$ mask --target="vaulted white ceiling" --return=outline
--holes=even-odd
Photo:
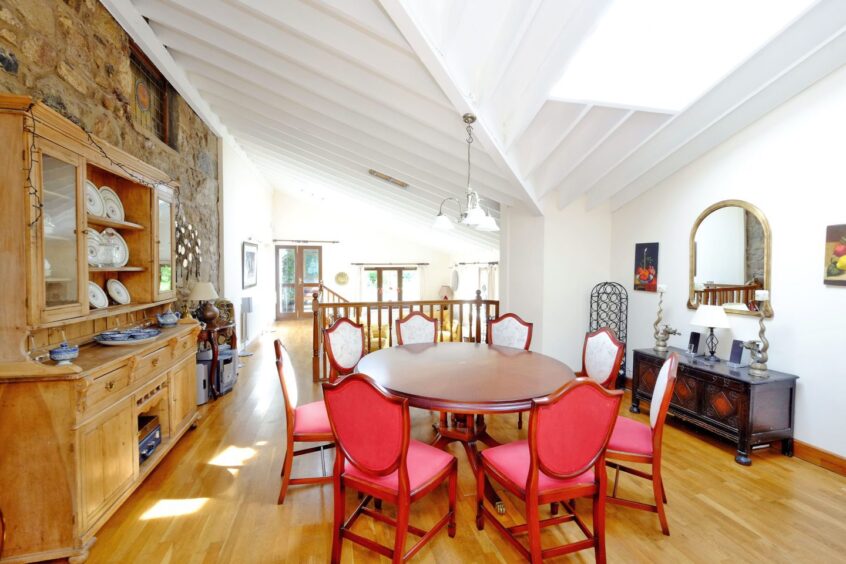
[[[846,11],[841,0],[820,0],[683,110],[661,111],[581,100],[554,99],[549,95],[582,44],[594,30],[612,0],[102,0],[191,105],[221,134],[231,135],[271,182],[288,187],[299,182],[345,193],[387,209],[425,229],[445,196],[461,196],[466,182],[463,112],[472,111],[479,116],[473,153],[472,184],[484,198],[484,206],[498,219],[500,206],[522,205],[539,214],[541,198],[555,193],[561,207],[586,194],[590,206],[611,200],[613,207],[624,204],[846,62]],[[498,245],[498,235],[462,229],[456,234],[480,245]],[[373,168],[410,184],[405,190],[369,176]]]

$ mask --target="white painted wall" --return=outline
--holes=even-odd
[[[241,326],[241,298],[247,296],[253,297],[253,312],[248,315],[247,335],[250,340],[260,335],[261,331],[275,320],[275,283],[271,224],[273,203],[273,189],[256,170],[240,149],[230,141],[223,139],[221,145],[221,173],[223,188],[223,286],[217,290],[219,294],[235,304],[239,340],[243,340],[244,332]],[[241,255],[243,242],[249,240],[259,244],[258,271],[258,286],[242,290]]]
[[[544,221],[544,217],[532,215],[520,208],[505,208],[502,213],[500,289],[501,313],[512,312],[517,314],[526,321],[534,323],[531,350],[540,350],[543,332],[543,318],[544,310],[542,300],[544,284]]]
[[[379,217],[375,210],[360,208],[327,200],[301,198],[279,189],[273,198],[273,238],[304,240],[338,240],[339,244],[323,244],[323,277],[325,285],[353,302],[361,297],[360,268],[350,263],[430,263],[422,270],[421,299],[436,299],[441,285],[450,285],[452,265],[460,261],[494,261],[499,259],[498,249],[468,249],[456,244],[454,249],[423,244],[427,233],[420,233],[418,229]],[[346,286],[340,286],[334,281],[338,272],[348,272],[350,281]]]
[[[796,438],[840,455],[846,455],[846,433],[842,432],[846,407],[846,364],[843,359],[846,339],[846,288],[826,286],[822,284],[826,225],[846,223],[846,159],[842,156],[846,140],[846,68],[826,78],[612,215],[611,276],[631,290],[630,272],[635,242],[660,241],[660,278],[669,288],[664,304],[665,320],[685,334],[671,339],[670,345],[685,346],[693,312],[686,308],[689,230],[697,216],[706,207],[723,199],[742,199],[757,205],[767,217],[772,229],[772,303],[776,316],[767,323],[771,368],[799,375],[796,409]],[[629,350],[653,346],[652,328],[658,300],[655,294],[630,292]],[[757,338],[757,321],[741,316],[730,316],[731,330],[718,330],[720,357],[727,357],[732,338],[746,339]]]

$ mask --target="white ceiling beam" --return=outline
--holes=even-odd
[[[226,129],[189,81],[182,68],[178,65],[142,16],[135,4],[130,0],[101,0],[108,11],[135,42],[185,101],[212,130],[218,136],[223,138],[226,134]]]
[[[310,4],[297,0],[289,0],[285,2],[269,2],[265,0],[231,0],[234,6],[229,10],[221,10],[221,15],[225,17],[242,7],[252,11],[260,21],[273,23],[266,28],[272,32],[276,27],[292,32],[349,61],[419,91],[439,93],[436,85],[411,49],[407,45],[401,48],[386,44],[357,28],[325,14]],[[251,36],[256,32],[256,26],[250,28]],[[210,0],[201,0],[205,5]]]
[[[608,137],[578,164],[562,181],[557,187],[559,205],[562,209],[580,197],[600,178],[610,169],[620,162],[644,139],[648,137],[669,120],[672,116],[668,114],[637,111]]]
[[[537,188],[539,195],[545,195],[555,188],[580,161],[600,144],[631,115],[630,111],[593,105],[588,114],[575,126],[570,134],[551,152],[549,156],[530,178]]]
[[[388,131],[400,131],[405,138],[418,140],[440,155],[436,159],[464,169],[463,155],[466,147],[461,138],[462,128],[455,118],[454,111],[414,103],[415,99],[394,100],[395,107],[388,106],[380,96],[387,93],[376,90],[366,94],[348,89],[345,85],[310,72],[255,47],[245,52],[236,45],[223,45],[227,42],[222,40],[214,44],[214,31],[201,32],[196,28],[191,29],[192,36],[159,23],[152,23],[153,27],[180,65],[212,75],[211,69],[220,69],[235,78],[234,82],[244,81],[274,89],[301,104],[367,131],[380,130],[379,136]],[[506,193],[513,192],[513,188],[502,178],[497,167],[486,153],[480,148],[473,151],[474,166],[482,171],[484,182]],[[440,121],[446,130],[436,127]],[[409,104],[403,107],[403,100]]]
[[[370,0],[316,0],[316,4],[322,9],[344,19],[353,25],[365,30],[389,44],[413,52],[410,47],[397,29],[378,4]]]
[[[611,197],[615,209],[641,194],[824,77],[846,64],[846,11],[841,0],[820,0],[802,16],[691,106],[671,120],[631,153],[628,158],[602,178],[588,193],[588,206],[595,206]]]
[[[520,140],[510,151],[521,170],[523,177],[527,178],[534,174],[538,167],[544,163],[552,152],[562,143],[590,112],[592,105],[579,105],[548,101],[538,113],[529,129],[522,135]]]
[[[562,74],[579,45],[591,31],[606,7],[610,4],[610,0],[574,0],[567,2],[546,1],[542,4],[534,15],[532,29],[511,60],[505,73],[506,80],[502,80],[484,110],[494,124],[504,146],[508,149],[520,138],[549,97],[549,93]]]
[[[541,210],[532,188],[521,178],[512,162],[503,149],[498,138],[492,134],[490,129],[467,96],[456,87],[456,81],[451,75],[442,57],[426,37],[416,25],[413,19],[402,4],[401,0],[379,0],[382,6],[426,67],[449,100],[460,114],[470,112],[476,114],[478,119],[474,128],[477,138],[487,150],[491,157],[505,175],[507,180],[511,181],[522,188],[521,199],[532,213],[541,214]]]
[[[284,116],[284,121],[272,111],[250,109],[250,105],[242,105],[245,100],[241,96],[213,93],[205,88],[201,80],[198,86],[213,108],[225,121],[233,126],[250,124],[254,131],[263,132],[269,136],[283,136],[294,139],[300,143],[320,148],[333,154],[339,158],[359,163],[365,175],[371,167],[409,183],[412,189],[428,193],[438,202],[447,197],[460,196],[462,188],[459,178],[445,179],[437,176],[408,162],[398,161],[391,156],[369,148],[360,143],[351,145],[355,150],[337,142],[337,137],[327,131],[289,115]]]
[[[336,139],[346,139],[352,147],[362,144],[376,148],[387,153],[397,153],[409,164],[417,162],[432,169],[436,175],[443,175],[443,186],[452,186],[455,190],[463,190],[466,172],[466,163],[455,154],[449,154],[407,136],[405,132],[379,126],[377,122],[358,115],[355,111],[336,108],[329,104],[321,104],[321,98],[302,91],[294,84],[285,84],[280,81],[279,88],[274,88],[270,77],[265,77],[264,86],[250,81],[244,68],[240,77],[192,57],[187,57],[177,52],[174,57],[188,72],[200,90],[205,89],[220,95],[235,92],[241,98],[245,111],[259,111],[270,108],[284,114],[287,121],[312,122],[316,128],[328,130]],[[510,203],[515,201],[513,196],[509,196],[510,189],[500,177],[494,176],[484,169],[476,171],[480,193],[495,200]],[[335,120],[333,116],[337,116],[345,121]]]

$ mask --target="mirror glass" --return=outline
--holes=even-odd
[[[173,288],[172,247],[172,235],[171,231],[172,213],[172,206],[170,202],[160,199],[158,201],[158,252],[159,292],[170,292]]]
[[[691,307],[696,307],[700,304],[719,305],[732,312],[757,312],[758,307],[755,298],[755,290],[769,289],[768,268],[769,228],[762,223],[763,215],[753,206],[716,204],[710,212],[701,216],[692,236],[691,263],[692,286]]]

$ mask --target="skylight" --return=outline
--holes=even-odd
[[[550,96],[559,99],[633,108],[676,112],[688,106],[774,37],[809,7],[816,0],[637,0],[612,0],[592,33],[581,44]]]

